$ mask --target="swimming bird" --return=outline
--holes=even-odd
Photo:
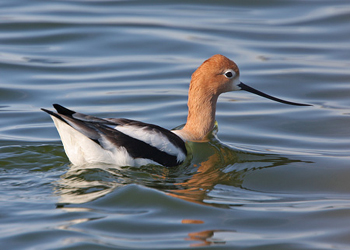
[[[312,105],[286,101],[269,95],[250,87],[240,81],[240,71],[235,62],[222,55],[215,55],[205,61],[192,75],[188,96],[188,114],[187,121],[183,128],[178,130],[169,130],[156,125],[123,118],[99,118],[70,110],[58,104],[53,105],[57,112],[44,109],[52,118],[61,138],[66,153],[71,163],[75,165],[82,165],[88,163],[101,163],[114,164],[120,166],[137,166],[153,164],[169,167],[178,166],[184,162],[188,153],[185,142],[190,141],[202,141],[213,130],[215,123],[216,104],[220,94],[231,91],[244,90],[275,101],[291,105],[306,106]]]

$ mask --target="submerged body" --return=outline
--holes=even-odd
[[[155,164],[170,167],[179,165],[186,159],[187,153],[185,142],[175,134],[170,131],[155,125],[140,122],[126,119],[102,119],[86,115],[69,110],[57,104],[53,104],[58,113],[43,109],[50,114],[60,135],[66,153],[71,162],[75,165],[80,165],[88,163],[103,163],[112,164],[120,166],[138,166],[150,164]]]
[[[185,143],[187,141],[201,141],[214,129],[216,106],[219,95],[225,92],[240,90],[245,90],[276,101],[292,105],[309,106],[308,104],[293,103],[273,97],[254,89],[239,81],[239,69],[235,63],[222,55],[215,55],[203,63],[193,74],[190,85],[188,103],[188,115],[186,125],[180,130],[171,131],[158,126],[128,119],[103,119],[79,113],[65,108],[57,104],[53,104],[58,113],[44,109],[42,110],[50,114],[60,135],[67,156],[74,165],[80,165],[88,163],[101,163],[114,164],[120,166],[138,166],[150,164],[155,164],[170,167],[182,164],[185,160],[188,154]]]

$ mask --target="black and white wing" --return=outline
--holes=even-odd
[[[115,119],[111,118],[103,119],[75,112],[55,103],[54,106],[58,113],[43,109],[42,110],[50,114],[53,119],[59,133],[67,155],[71,162],[76,165],[100,162],[114,164],[122,166],[126,165],[133,166],[137,166],[149,164],[159,164],[168,167],[180,165],[186,158],[187,152],[184,141],[178,136],[171,131],[155,125],[127,119]]]

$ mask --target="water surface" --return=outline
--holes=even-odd
[[[350,131],[350,62],[350,4],[346,1],[289,1],[285,0],[253,1],[77,1],[30,1],[16,0],[0,4],[0,207],[0,241],[3,249],[188,249],[193,248],[236,249],[346,249],[350,244],[350,171],[349,167]],[[239,66],[243,82],[269,94],[295,102],[310,103],[312,107],[287,106],[244,92],[226,93],[219,98],[217,110],[218,132],[208,143],[192,143],[193,157],[186,165],[171,169],[160,167],[116,167],[108,165],[73,166],[69,163],[51,119],[40,108],[51,108],[51,103],[58,103],[80,112],[103,117],[123,117],[154,123],[169,129],[185,124],[187,113],[187,92],[191,74],[206,58],[219,53],[235,60]]]

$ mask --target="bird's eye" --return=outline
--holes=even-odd
[[[230,78],[231,78],[235,75],[234,74],[231,70],[229,70],[224,73],[225,77]]]

